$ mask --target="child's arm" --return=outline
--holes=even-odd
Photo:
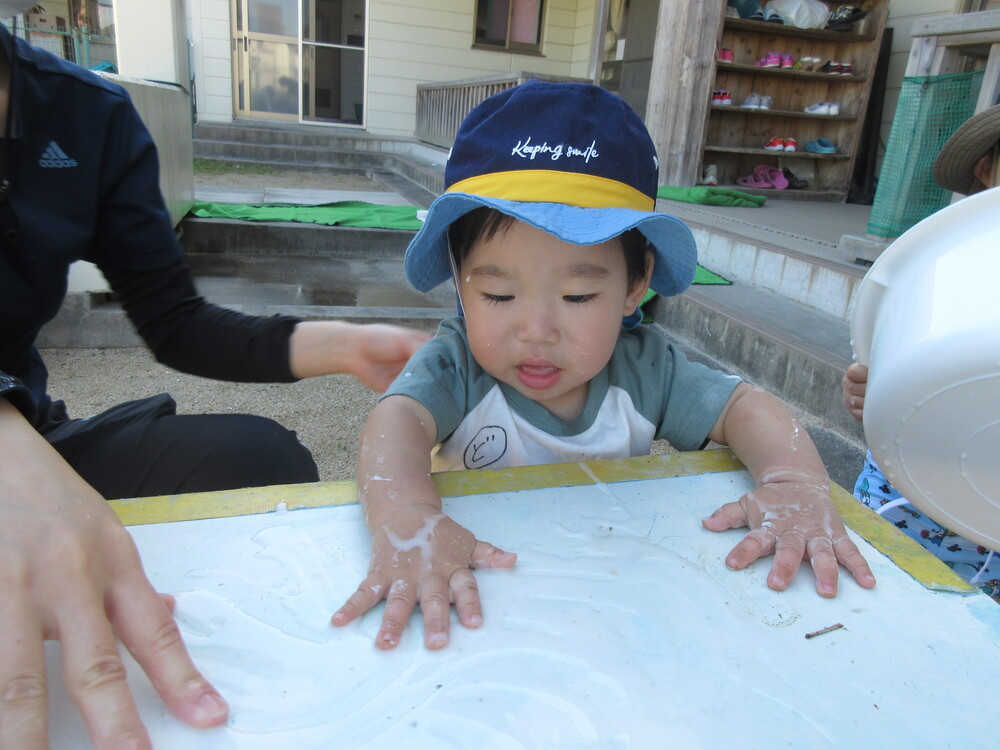
[[[810,437],[778,399],[761,390],[742,383],[734,392],[710,434],[712,440],[729,446],[754,477],[757,487],[742,497],[739,502],[725,504],[702,522],[707,529],[717,531],[748,526],[751,530],[729,553],[725,563],[731,568],[740,570],[764,555],[775,554],[767,584],[774,590],[784,590],[790,583],[804,558],[810,559],[816,578],[816,589],[821,596],[834,597],[837,591],[838,563],[843,564],[862,587],[872,588],[876,580],[857,547],[848,537],[844,526],[829,496],[829,477]]]
[[[389,396],[374,408],[362,432],[357,463],[358,491],[373,542],[369,573],[346,603],[332,617],[333,624],[341,627],[386,599],[386,606],[375,646],[392,649],[398,642],[414,607],[419,601],[424,620],[426,647],[439,649],[447,645],[451,602],[455,604],[462,625],[477,628],[483,621],[478,590],[471,567],[513,567],[517,556],[476,539],[473,534],[442,513],[441,499],[430,475],[431,453],[436,441],[436,424],[430,412],[415,400],[405,396]]]

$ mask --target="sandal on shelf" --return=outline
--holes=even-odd
[[[761,164],[756,166],[752,174],[737,178],[737,184],[746,187],[760,189],[776,189],[783,190],[789,186],[789,182],[780,169],[770,166]]]
[[[790,184],[780,168],[763,164],[759,164],[754,169],[754,175],[759,179],[767,181],[773,188],[780,190],[786,189]]]
[[[737,184],[744,187],[760,189],[773,189],[773,184],[756,174],[751,174],[736,178]]]

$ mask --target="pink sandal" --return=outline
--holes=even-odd
[[[787,189],[789,183],[782,170],[776,167],[760,164],[755,167],[754,172],[754,176],[759,180],[765,181],[772,187],[779,190]]]
[[[758,175],[756,169],[753,174],[736,178],[736,181],[738,185],[751,188],[764,189],[770,189],[774,187],[774,185],[761,175]]]

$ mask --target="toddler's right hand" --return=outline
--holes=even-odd
[[[868,367],[853,362],[846,371],[842,379],[842,391],[845,406],[853,417],[859,420],[863,419],[863,413],[868,375]]]
[[[394,515],[390,521],[378,527],[373,534],[371,562],[368,574],[348,600],[331,618],[334,626],[343,626],[370,609],[383,599],[387,602],[376,641],[377,648],[390,649],[397,645],[414,606],[419,603],[423,615],[426,648],[441,649],[448,644],[450,605],[454,602],[461,624],[470,628],[482,625],[482,609],[477,585],[471,569],[478,567],[509,568],[516,563],[516,554],[507,552],[476,539],[472,533],[431,505],[410,506]]]

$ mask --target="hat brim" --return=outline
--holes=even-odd
[[[561,203],[547,203],[512,201],[464,193],[447,193],[438,197],[431,206],[423,226],[408,246],[404,259],[404,270],[408,280],[419,291],[426,292],[452,277],[451,266],[448,256],[447,230],[452,223],[465,214],[480,207],[490,207],[551,234],[563,241],[576,245],[592,245],[608,241],[632,229],[638,229],[649,241],[655,253],[654,269],[650,285],[659,295],[670,296],[682,293],[693,282],[697,261],[697,249],[692,233],[684,223],[669,214],[622,208],[582,208]]]
[[[933,176],[936,183],[947,190],[966,195],[974,191],[978,185],[978,181],[973,172],[974,164],[1000,140],[1000,104],[980,112],[970,118],[958,128],[941,149],[933,164]]]

